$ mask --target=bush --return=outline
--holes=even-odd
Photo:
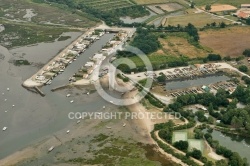
[[[179,141],[174,143],[174,147],[176,147],[176,148],[185,152],[187,151],[189,145],[187,141],[183,141],[181,140]]]
[[[220,55],[218,54],[208,54],[207,59],[210,61],[220,61],[222,59]]]
[[[244,49],[243,55],[249,57],[250,57],[250,49],[246,49],[245,51]]]
[[[248,67],[244,65],[241,65],[241,67],[240,65],[238,69],[242,72],[247,72],[248,71]]]

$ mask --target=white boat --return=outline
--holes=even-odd
[[[67,135],[70,131],[71,130],[67,130]]]
[[[71,95],[72,94],[67,94],[66,97],[70,97]]]
[[[75,100],[71,100],[70,103],[73,103],[74,101]]]
[[[123,126],[124,128],[126,125],[126,123],[124,123]]]
[[[49,148],[48,151],[49,152],[51,152],[54,148],[54,146],[53,146]]]
[[[3,101],[7,101],[7,99],[6,99]]]
[[[9,89],[11,88],[7,88],[7,91],[11,90]]]
[[[7,127],[3,127],[2,131],[3,129],[3,131],[7,130]]]
[[[105,128],[110,129],[112,128],[107,126],[107,127]]]
[[[103,110],[104,109],[107,107],[103,106]]]
[[[77,123],[78,125],[80,122],[80,120],[78,120]]]
[[[12,105],[12,107],[15,107],[15,105]]]
[[[7,113],[9,111],[7,110],[4,112]]]
[[[87,92],[87,95],[91,94],[89,93],[91,92]]]

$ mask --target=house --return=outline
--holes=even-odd
[[[202,88],[205,92],[210,92],[210,88],[207,86],[203,85]]]
[[[240,18],[245,19],[250,18],[250,9],[246,10],[248,9],[242,10],[242,9],[237,12],[237,17]]]
[[[241,4],[241,8],[243,9],[250,8],[250,4]]]

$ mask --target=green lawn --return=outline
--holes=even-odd
[[[223,19],[221,18],[216,17],[209,15],[205,13],[195,13],[191,14],[187,14],[182,16],[171,17],[167,19],[165,26],[172,25],[177,26],[175,25],[181,24],[179,25],[185,26],[189,23],[192,23],[194,26],[199,27],[203,27],[209,23],[210,24],[214,22],[218,23],[225,22],[226,24],[230,24],[232,22]]]
[[[250,1],[248,0],[215,0],[211,1],[199,0],[193,0],[197,6],[203,6],[207,4],[227,4],[232,5],[238,7],[242,4],[250,3]]]
[[[180,131],[177,131],[179,132],[173,132],[173,136],[172,141],[173,143],[176,142],[183,140],[181,141],[187,141],[188,140],[187,135],[188,135],[187,132],[183,131],[184,132]]]
[[[191,150],[194,149],[194,148],[201,151],[203,154],[204,150],[204,141],[202,140],[192,139],[188,139],[189,147],[189,151],[193,151]]]

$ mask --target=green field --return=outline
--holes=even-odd
[[[201,151],[203,154],[204,150],[204,141],[202,140],[192,139],[188,139],[189,147],[189,151],[193,151],[191,150],[194,149],[194,148]]]
[[[152,4],[167,3],[172,3],[176,2],[177,3],[182,4],[182,5],[187,7],[188,6],[186,2],[184,1],[186,0],[132,0],[138,4]]]
[[[221,18],[216,17],[209,15],[205,13],[191,13],[193,14],[188,14],[181,16],[172,17],[168,18],[165,24],[165,26],[172,25],[176,26],[176,25],[180,24],[179,25],[185,26],[189,23],[190,23],[197,27],[203,27],[208,24],[210,24],[214,22],[218,23],[225,22],[226,24],[230,24],[232,22],[223,19]]]
[[[76,2],[80,3],[84,3],[84,5],[85,5],[92,8],[103,11],[118,9],[119,8],[123,8],[128,7],[134,5],[131,1],[127,0],[76,0]]]
[[[248,0],[216,0],[212,1],[198,0],[193,0],[197,6],[203,6],[209,4],[227,4],[232,5],[238,7],[240,7],[241,4],[246,4],[250,3],[250,1]]]
[[[176,142],[183,140],[181,141],[187,141],[188,140],[187,136],[187,132],[173,132],[173,136],[172,141],[173,143]]]

